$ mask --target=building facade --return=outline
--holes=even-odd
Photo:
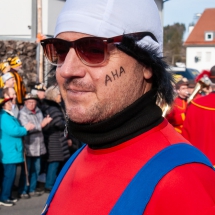
[[[0,40],[11,39],[19,39],[17,40],[24,39],[35,40],[37,35],[37,0],[1,0],[1,7],[2,9],[0,15]],[[61,10],[66,0],[41,0],[42,4],[42,33],[45,35],[53,35],[54,30],[57,17]]]
[[[205,10],[192,30],[190,34],[184,44],[186,48],[186,66],[192,68],[194,68],[200,71],[204,70],[210,70],[211,67],[215,65],[215,22],[212,20],[215,20],[215,8],[211,8]]]
[[[0,40],[15,38],[20,39],[26,39],[35,40],[37,33],[37,0],[1,0],[0,26]],[[42,4],[42,33],[45,35],[53,36],[57,17],[61,10],[66,0],[41,0]],[[155,0],[156,3],[160,12],[160,15],[162,19],[163,0]]]

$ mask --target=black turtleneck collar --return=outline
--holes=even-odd
[[[140,98],[132,104],[120,112],[109,118],[103,121],[97,123],[89,124],[80,124],[70,121],[68,127],[70,132],[78,139],[83,142],[88,144],[90,148],[95,149],[99,149],[112,147],[133,138],[138,135],[147,131],[161,123],[163,120],[162,115],[162,111],[156,104],[156,98],[157,98],[155,90],[151,90],[145,94]]]

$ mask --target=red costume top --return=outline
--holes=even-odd
[[[187,104],[186,100],[182,99],[179,97],[177,97],[174,102],[173,106],[170,112],[166,117],[166,118],[169,122],[169,123],[173,125],[173,126],[177,132],[182,133],[182,129],[185,118],[185,114],[187,106]]]
[[[139,135],[123,143],[110,148],[93,150],[86,146],[76,159],[63,179],[51,203],[47,215],[66,215],[70,214],[79,215],[106,215],[109,213],[123,191],[139,170],[151,157],[164,148],[172,144],[186,141],[181,135],[176,132],[165,119],[162,123],[146,132]],[[215,172],[210,168],[201,164],[188,164],[176,168],[163,177],[157,186],[151,199],[144,213],[148,215],[193,215],[210,215],[215,214],[215,188],[214,184],[215,178]]]
[[[213,92],[208,95],[191,102],[191,103],[187,110],[186,119],[184,123],[184,127],[183,130],[182,135],[194,145],[207,155],[207,156],[211,161],[214,166],[215,164],[215,144],[214,140],[215,124],[215,93]]]

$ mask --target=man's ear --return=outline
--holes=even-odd
[[[152,76],[152,69],[150,68],[143,67],[143,75],[145,79],[150,79]]]

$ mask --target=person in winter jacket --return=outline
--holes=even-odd
[[[69,158],[70,154],[68,142],[72,142],[68,138],[64,136],[64,131],[66,122],[63,109],[60,105],[61,100],[61,96],[58,87],[52,86],[47,89],[46,94],[46,99],[43,100],[43,113],[50,116],[53,120],[44,128],[44,136],[45,142],[47,149],[47,158],[48,164],[46,178],[45,188],[45,192],[50,192],[53,186],[57,176],[59,169],[62,163],[63,163]]]
[[[46,153],[46,151],[42,129],[53,119],[48,116],[44,118],[40,109],[36,106],[37,104],[38,97],[29,93],[25,98],[25,103],[24,107],[20,110],[18,118],[23,126],[29,122],[35,125],[35,128],[31,131],[28,134],[24,139],[24,143],[26,158],[27,166],[29,177],[29,181],[30,185],[28,187],[26,183],[26,178],[24,168],[22,165],[21,175],[19,185],[19,190],[18,190],[20,198],[29,198],[29,196],[34,196],[38,194],[35,191],[37,183],[37,179],[40,171],[40,156]]]
[[[11,196],[12,192],[12,188],[15,178],[16,172],[16,168],[18,163],[22,163],[24,160],[23,154],[23,150],[22,137],[27,135],[28,131],[34,129],[34,125],[29,122],[22,126],[20,124],[18,120],[14,116],[12,110],[12,104],[11,100],[14,98],[2,98],[0,101],[0,108],[1,106],[0,115],[0,134],[1,138],[0,145],[0,161],[3,167],[3,178],[1,186],[0,199],[0,205],[7,206],[12,206],[17,200]]]

